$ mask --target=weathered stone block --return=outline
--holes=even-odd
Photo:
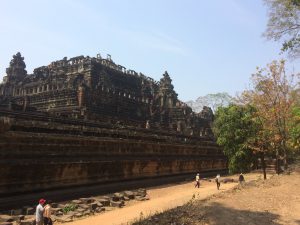
[[[113,201],[117,201],[124,200],[124,194],[120,193],[114,193],[113,197],[112,198]]]
[[[72,222],[73,221],[72,216],[68,215],[64,215],[60,217],[57,217],[57,222],[65,223],[66,222]]]
[[[95,200],[92,198],[80,198],[79,200],[83,203],[88,204],[93,202]]]
[[[75,211],[79,213],[83,213],[86,209],[82,208],[77,208]]]
[[[125,205],[124,202],[125,201],[111,201],[110,203],[112,207],[121,207]]]
[[[29,206],[27,207],[23,207],[23,213],[26,215],[33,215],[35,212],[35,208]]]
[[[90,205],[90,210],[93,211],[98,207],[97,203],[92,203],[88,204]]]
[[[77,206],[80,208],[87,209],[90,209],[90,205],[88,204],[81,204]]]
[[[103,207],[98,207],[96,210],[97,213],[104,212],[105,210],[105,208]]]
[[[137,192],[137,194],[135,195],[145,197],[147,193],[146,190],[147,189],[138,189]]]
[[[58,203],[54,203],[54,202],[50,204],[52,208],[57,208],[58,207]]]
[[[124,196],[130,199],[134,199],[134,193],[131,191],[124,191]]]
[[[0,222],[13,222],[14,221],[14,217],[13,216],[5,215],[0,215]]]
[[[54,214],[58,214],[56,213],[62,212],[62,208],[53,208],[51,209],[53,213]]]
[[[34,219],[32,220],[23,220],[19,222],[19,225],[33,225],[33,224],[35,220]]]
[[[136,196],[136,200],[139,201],[144,201],[149,200],[149,197],[145,196],[146,197],[140,196]]]
[[[13,225],[13,222],[0,222],[0,225]]]
[[[23,209],[13,209],[13,211],[12,209],[10,214],[13,215],[21,215],[23,213]]]
[[[74,204],[78,204],[76,205],[81,204],[84,203],[80,200],[74,200],[70,201]]]
[[[110,200],[108,199],[102,198],[104,199],[98,199],[99,202],[104,206],[109,206],[110,204]]]

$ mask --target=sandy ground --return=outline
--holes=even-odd
[[[261,179],[245,183],[243,186],[238,186],[228,191],[211,196],[204,200],[194,200],[180,207],[175,208],[153,216],[142,221],[138,221],[133,225],[150,225],[154,224],[165,225],[266,225],[300,225],[300,167],[290,174],[276,175],[265,181]]]
[[[134,221],[136,221],[143,217],[145,218],[157,213],[171,209],[176,207],[181,206],[190,201],[192,198],[200,200],[221,192],[227,191],[231,189],[237,185],[237,183],[233,183],[221,184],[221,189],[218,191],[214,182],[202,181],[199,189],[194,187],[194,182],[183,183],[179,184],[165,186],[161,186],[148,190],[148,194],[150,198],[150,200],[142,202],[134,202],[127,205],[123,208],[117,209],[92,216],[69,223],[69,225],[113,225],[130,224]],[[255,180],[262,175],[261,174],[254,173],[250,174],[245,175],[246,180]],[[236,179],[238,177],[233,177]]]

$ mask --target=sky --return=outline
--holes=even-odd
[[[158,80],[162,77],[163,72],[167,70],[172,79],[175,90],[182,101],[194,100],[198,97],[213,93],[224,92],[234,95],[248,87],[250,75],[256,72],[256,66],[264,67],[273,60],[283,59],[284,55],[280,55],[281,44],[266,40],[261,36],[267,24],[267,9],[261,0],[139,0],[4,0],[0,0],[0,82],[3,77],[13,55],[19,52],[24,56],[28,73],[32,73],[33,69],[61,59],[65,56],[69,58],[81,55],[95,57],[99,52],[104,59],[108,53],[114,62]],[[300,71],[299,59],[288,63],[288,69],[290,73]]]

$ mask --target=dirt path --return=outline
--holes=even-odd
[[[259,179],[247,182],[242,186],[238,186],[228,191],[219,193],[204,200],[196,200],[184,205],[153,216],[142,221],[139,221],[133,225],[151,225],[155,224],[166,225],[229,225],[292,225],[300,225],[300,193],[299,189],[300,185],[300,164],[293,172],[274,176],[267,180]]]
[[[238,184],[232,183],[222,184],[220,190],[218,191],[214,182],[202,181],[200,189],[194,188],[194,183],[190,182],[188,183],[178,184],[170,186],[162,186],[151,189],[148,192],[150,200],[142,202],[137,202],[130,205],[127,205],[123,208],[103,213],[69,223],[69,225],[117,225],[126,224],[131,222],[141,217],[141,215],[146,216],[152,215],[157,212],[161,212],[175,207],[180,206],[188,202],[194,196],[198,199],[204,199],[214,194],[228,190],[232,188]],[[252,180],[257,178],[260,174],[253,173],[245,176],[246,180]]]

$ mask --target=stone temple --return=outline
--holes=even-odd
[[[204,107],[202,113],[196,113],[183,102],[179,100],[172,84],[172,80],[166,71],[158,81],[117,64],[111,58],[109,54],[105,60],[98,53],[97,57],[82,56],[56,61],[44,66],[34,69],[33,74],[27,74],[24,58],[18,52],[10,62],[3,81],[0,85],[0,153],[1,157],[0,166],[7,169],[0,171],[0,196],[92,185],[134,180],[186,175],[189,176],[197,172],[214,173],[227,170],[227,162],[221,150],[215,143],[211,129],[213,114],[210,108]]]

